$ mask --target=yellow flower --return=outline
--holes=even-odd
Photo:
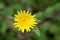
[[[31,12],[27,11],[23,10],[25,11],[21,11],[19,12],[18,10],[17,14],[14,15],[14,27],[19,29],[17,30],[19,31],[23,31],[21,32],[27,31],[27,32],[31,31],[31,28],[32,30],[35,25],[36,23],[37,25],[37,19],[36,21],[35,15],[31,15]]]

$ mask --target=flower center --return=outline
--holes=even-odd
[[[24,18],[23,21],[23,23],[27,23],[27,19]]]

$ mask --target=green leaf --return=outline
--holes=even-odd
[[[1,29],[1,33],[5,33],[7,29],[7,27],[5,23],[3,22]]]
[[[40,37],[40,31],[36,26],[33,30],[34,33],[39,37]]]
[[[54,5],[55,8],[60,10],[60,3],[58,3]]]
[[[42,33],[41,31],[40,40],[47,40],[47,37],[45,33],[43,31]]]
[[[43,20],[44,19],[43,14],[44,16],[43,12],[38,12],[35,14],[37,19]]]
[[[40,32],[40,40],[48,40],[46,34],[46,32],[49,28],[51,24],[49,23],[51,22],[47,22],[43,23],[43,24],[39,26]]]
[[[2,3],[0,3],[0,11],[5,8],[5,5]]]
[[[46,9],[44,13],[44,17],[47,18],[51,18],[53,13],[53,9],[54,11],[53,7],[50,7]]]
[[[41,31],[46,32],[49,28],[50,26],[51,28],[51,23],[50,22],[46,22],[41,25],[40,26],[40,30],[43,30]]]
[[[51,27],[49,29],[50,32],[56,34],[60,34],[59,31],[60,33],[60,25],[55,24],[51,24]]]
[[[1,32],[3,22],[3,20],[4,19],[0,18],[0,34]]]
[[[13,13],[13,8],[12,7],[8,7],[6,8],[5,9],[5,13],[7,16],[11,16],[14,12]]]
[[[60,23],[60,15],[56,17],[55,20],[56,22]]]
[[[6,35],[6,40],[16,40],[15,36],[14,38],[14,33],[13,32],[9,32],[7,36]]]

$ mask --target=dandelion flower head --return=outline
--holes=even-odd
[[[18,11],[17,14],[14,15],[14,27],[18,29],[18,31],[24,32],[24,31],[28,32],[32,30],[30,29],[33,29],[35,25],[36,23],[37,25],[37,19],[36,21],[35,15],[31,15],[31,12],[23,10],[24,11],[20,10],[22,11]]]

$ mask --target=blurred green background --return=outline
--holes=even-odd
[[[60,0],[0,0],[0,40],[60,40]],[[36,17],[38,21],[38,23],[34,29],[35,30],[31,30],[33,31],[28,33],[23,33],[16,31],[17,30],[12,27],[13,25],[13,21],[14,13],[15,15],[17,11],[21,11],[19,10],[27,10],[33,13],[31,14],[34,15],[32,14],[36,15]]]

